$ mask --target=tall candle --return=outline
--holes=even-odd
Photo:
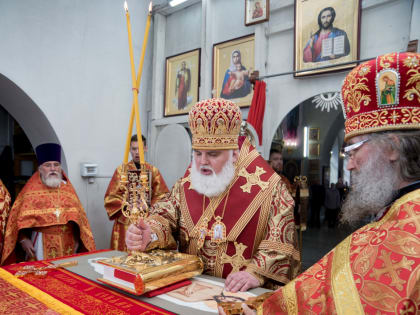
[[[139,145],[139,149],[140,163],[143,164],[145,163],[144,155],[144,151],[143,144],[141,138],[142,133],[141,130],[141,123],[139,114],[138,101],[138,91],[137,80],[135,74],[135,68],[133,55],[132,40],[131,29],[130,16],[128,10],[127,2],[125,0],[124,6],[126,14],[127,26],[128,36],[129,48],[130,62],[131,66],[132,86],[133,98],[134,102],[133,104],[134,108],[134,112],[136,120],[136,126],[138,138]],[[124,163],[127,163],[128,159],[128,154],[125,154],[124,159]],[[132,129],[132,122],[131,127]],[[130,120],[131,122],[131,117]],[[127,147],[126,150],[127,152]]]

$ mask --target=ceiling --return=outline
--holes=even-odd
[[[153,0],[153,13],[158,13],[164,15],[169,15],[180,10],[195,4],[201,2],[201,0],[188,0],[183,3],[178,5],[174,7],[170,7],[169,4],[169,0]]]

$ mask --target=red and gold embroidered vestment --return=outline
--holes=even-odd
[[[215,276],[226,278],[231,271],[245,270],[256,276],[261,282],[270,280],[274,283],[287,283],[296,276],[300,259],[300,254],[297,249],[296,234],[293,218],[293,200],[286,187],[279,177],[246,139],[241,147],[232,186],[217,197],[208,198],[194,190],[191,184],[188,170],[185,176],[176,183],[168,197],[151,208],[150,215],[147,220],[158,237],[158,241],[151,243],[148,248],[166,248],[175,246],[173,236],[178,240],[180,251],[199,256],[203,260],[205,267],[204,273]],[[226,228],[226,240],[216,243],[211,240],[211,232],[207,231],[203,246],[199,247],[200,228],[203,224],[210,229],[218,216],[223,217],[222,221]],[[226,201],[225,215],[222,214]]]
[[[10,195],[2,181],[0,179],[0,260],[1,258],[1,254],[3,246],[7,219],[9,214],[11,203],[11,199]]]
[[[258,310],[258,314],[418,314],[420,310],[420,188],[407,194],[397,200],[381,220],[369,224],[354,232],[318,262],[287,285],[280,289],[263,303]]]
[[[63,172],[63,179],[66,181],[61,184],[59,188],[48,188],[41,181],[39,172],[36,172],[28,181],[18,196],[10,212],[5,235],[5,240],[2,257],[2,264],[7,259],[7,263],[13,262],[12,254],[17,244],[19,231],[25,229],[29,229],[42,232],[43,250],[44,259],[54,258],[74,254],[76,249],[76,242],[79,242],[79,248],[89,251],[95,250],[95,246],[94,239],[85,212],[71,183]],[[72,231],[79,231],[79,235],[73,235]],[[12,260],[9,260],[9,255]]]
[[[123,215],[121,210],[124,197],[124,192],[120,185],[122,169],[122,164],[115,171],[109,185],[104,198],[104,205],[110,220],[114,220],[113,230],[112,231],[110,248],[114,250],[127,251],[125,243],[125,234],[129,224],[128,218]],[[149,163],[145,163],[146,169],[151,171],[152,180],[151,187],[152,192],[151,201],[151,205],[155,204],[155,202],[163,198],[169,191],[163,178],[158,169]],[[127,170],[137,170],[136,166],[132,160],[127,165]]]

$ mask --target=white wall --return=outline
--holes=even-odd
[[[112,173],[117,165],[122,162],[124,146],[132,99],[129,57],[125,14],[123,8],[123,1],[107,0],[47,0],[31,2],[20,0],[11,1],[0,0],[0,37],[2,41],[0,52],[0,73],[17,85],[33,101],[32,106],[45,115],[47,123],[39,125],[29,117],[17,117],[34,110],[28,107],[21,108],[14,116],[22,126],[34,146],[50,140],[55,136],[38,129],[48,129],[50,124],[63,148],[69,176],[87,212],[99,248],[108,247],[111,227],[103,207],[103,197]],[[130,1],[129,6],[131,16],[135,61],[138,65],[145,24],[147,5],[146,1]],[[147,121],[144,107],[150,90],[151,72],[151,43],[146,58],[140,96],[142,127],[147,130]],[[96,179],[95,184],[88,184],[80,175],[79,164],[86,161],[98,163],[100,171],[106,178]],[[13,111],[12,97],[7,98],[4,93],[11,93],[2,89],[2,105],[9,113]]]

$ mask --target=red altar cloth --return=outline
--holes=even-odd
[[[35,262],[27,262],[0,267],[0,313],[15,314],[56,314],[55,312],[62,314],[138,314],[173,314],[173,313],[147,303],[129,297],[109,289],[101,285],[64,269],[57,269],[49,271],[45,278],[36,277],[32,275],[28,275],[22,278],[18,278],[13,275],[25,265],[46,266],[50,264],[48,261],[39,261]]]

